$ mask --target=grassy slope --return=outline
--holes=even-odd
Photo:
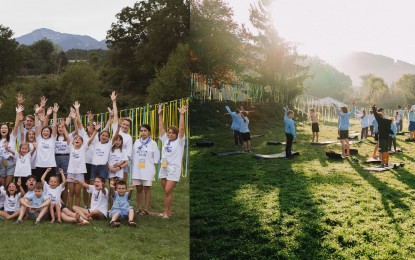
[[[398,136],[398,147],[404,148],[405,154],[391,156],[392,161],[405,162],[405,167],[390,171],[379,173],[366,172],[363,168],[367,166],[362,163],[356,163],[348,159],[341,161],[328,160],[323,152],[329,149],[340,151],[340,145],[322,146],[310,146],[311,126],[297,127],[298,139],[293,148],[302,154],[294,160],[258,160],[251,158],[252,153],[222,157],[211,156],[210,152],[234,148],[229,125],[231,121],[230,116],[223,115],[224,104],[208,103],[202,105],[192,104],[192,142],[202,139],[209,139],[215,142],[215,146],[211,148],[193,148],[191,155],[191,198],[190,205],[191,227],[191,258],[228,258],[239,257],[306,259],[351,259],[360,258],[383,259],[406,259],[415,257],[415,221],[413,217],[415,210],[415,177],[411,172],[414,167],[412,143],[403,142],[404,136]],[[252,140],[257,153],[278,153],[284,150],[284,146],[266,146],[266,140],[284,140],[284,132],[282,124],[282,115],[276,106],[265,105],[256,107],[256,114],[251,116],[251,134],[267,134]],[[336,128],[332,125],[322,125],[320,140],[334,140],[336,136]],[[360,150],[358,158],[362,161],[372,152],[373,145],[367,142],[354,146]],[[359,130],[359,125],[354,125],[351,130]]]
[[[123,221],[121,227],[116,229],[108,227],[108,221],[95,221],[87,226],[81,226],[69,224],[50,224],[44,221],[38,226],[34,226],[34,221],[29,220],[18,226],[7,220],[0,221],[0,225],[3,235],[0,241],[2,252],[2,259],[29,259],[35,256],[39,259],[94,259],[98,258],[105,259],[184,259],[189,258],[189,179],[182,178],[173,192],[173,217],[167,220],[154,216],[136,216],[138,225],[135,229],[128,227],[127,223]],[[162,212],[163,206],[163,191],[160,183],[153,182],[152,211]],[[135,194],[130,205],[136,207]]]

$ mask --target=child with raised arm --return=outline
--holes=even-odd
[[[161,160],[161,167],[159,175],[164,191],[164,211],[161,215],[165,220],[172,216],[172,192],[177,183],[180,179],[182,166],[182,162],[185,144],[185,117],[184,115],[187,111],[187,106],[182,106],[179,110],[180,115],[179,122],[179,129],[175,126],[170,126],[166,132],[163,121],[162,110],[163,105],[159,104],[158,110],[159,118],[159,134],[163,144]]]
[[[286,149],[285,147],[286,154],[286,158],[289,159],[293,158],[292,153],[292,146],[294,138],[296,138],[296,134],[294,120],[293,121],[294,116],[294,112],[292,110],[288,110],[288,107],[284,107],[284,122],[285,126],[286,144]]]
[[[129,160],[129,156],[127,156],[127,151],[123,147],[123,136],[119,135],[121,122],[119,122],[116,129],[113,135],[113,144],[110,152],[109,155],[108,163],[109,175],[110,180],[114,178],[120,179],[124,179],[125,174],[124,173],[123,168],[125,168],[128,164]]]
[[[21,144],[20,142],[18,153],[14,152],[15,151],[10,150],[14,155],[16,159],[16,165],[14,174],[15,180],[16,182],[16,178],[22,178],[22,183],[26,183],[27,179],[31,174],[31,159],[34,154],[36,150],[36,144],[33,145],[33,149],[31,151],[29,143],[23,142]],[[27,188],[25,184],[23,188]]]
[[[339,127],[340,139],[342,147],[342,157],[350,156],[350,151],[349,134],[349,130],[350,121],[349,123],[350,118],[355,112],[355,100],[353,100],[352,103],[352,111],[350,112],[349,113],[347,107],[341,107],[340,110],[335,106],[337,105],[333,103],[336,109],[336,111],[339,117]]]
[[[249,122],[248,113],[244,111],[245,112],[241,112],[242,121],[241,123],[240,132],[243,143],[245,153],[246,152],[251,152],[251,141],[249,127]]]
[[[232,120],[231,128],[233,131],[235,146],[242,146],[243,142],[242,140],[241,133],[239,132],[242,122],[242,118],[240,114],[240,112],[237,108],[233,113],[230,109],[229,106],[226,106],[225,108],[227,112],[231,115],[232,119]]]
[[[365,110],[363,110],[360,118],[361,128],[361,139],[366,139],[368,135],[369,122],[368,115],[367,115]]]
[[[156,172],[156,166],[160,159],[160,152],[158,148],[157,143],[150,137],[151,131],[151,127],[146,124],[142,124],[139,129],[140,134],[140,138],[135,141],[133,146],[132,153],[132,181],[131,185],[136,186],[137,192],[136,198],[138,207],[137,212],[138,215],[148,215],[150,207],[151,201],[151,188]],[[143,207],[142,200],[143,196],[143,189],[145,194],[145,199],[144,210]]]
[[[133,141],[132,137],[129,133],[129,131],[132,125],[132,120],[129,118],[118,118],[118,111],[116,101],[117,94],[116,96],[115,91],[113,91],[111,95],[111,99],[113,103],[113,110],[114,118],[112,126],[112,129],[113,133],[118,129],[116,128],[120,128],[120,130],[118,134],[122,139],[122,149],[120,150],[125,150],[129,162],[130,158],[132,150]],[[122,168],[123,173],[123,177],[120,179],[128,180],[129,165],[128,161],[126,165],[125,163]]]
[[[379,148],[381,163],[381,168],[388,166],[389,157],[388,148],[389,134],[392,133],[391,126],[392,121],[390,119],[384,118],[384,109],[382,108],[377,109],[376,105],[373,105],[372,108],[373,113],[378,124],[379,138]]]
[[[21,186],[21,180],[20,177],[16,183],[12,182],[7,185],[5,190],[6,190],[4,206],[4,211],[0,211],[0,216],[4,218],[5,219],[12,219],[18,217],[20,213],[20,198],[25,195],[25,191],[24,190]]]
[[[312,142],[318,142],[319,132],[319,126],[318,122],[319,118],[318,119],[318,114],[314,108],[311,108],[309,111],[309,118],[312,124]]]
[[[108,191],[105,187],[105,179],[99,176],[94,179],[94,185],[87,185],[84,181],[78,180],[71,178],[75,183],[80,183],[84,187],[88,189],[88,193],[91,193],[91,205],[89,209],[82,208],[78,206],[73,206],[73,210],[80,215],[83,219],[87,220],[92,221],[92,219],[104,219],[107,217],[108,203]]]
[[[128,217],[128,225],[134,228],[137,224],[134,221],[134,208],[129,204],[131,197],[133,189],[131,188],[128,189],[126,182],[122,180],[116,182],[114,179],[110,181],[111,193],[113,200],[113,205],[109,214],[110,219],[110,227],[119,227],[121,223],[117,220],[122,220]]]
[[[374,122],[373,122],[375,119],[373,113],[374,112],[370,110],[368,116],[367,114],[368,118],[369,126],[370,134],[373,138],[375,134],[374,131]]]
[[[0,167],[0,179],[5,187],[6,186],[13,181],[13,177],[15,169],[16,161],[14,154],[15,145],[16,141],[16,137],[12,134],[10,132],[8,125],[4,122],[0,127],[0,136],[1,134],[0,147],[1,160]]]
[[[40,183],[36,183],[34,190],[35,193],[20,199],[21,207],[19,216],[15,223],[15,224],[19,224],[23,222],[23,218],[27,213],[28,219],[35,220],[35,225],[40,224],[40,222],[46,215],[48,208],[50,204],[50,200],[47,195],[43,191],[43,185]]]
[[[63,182],[59,184],[59,180],[58,176],[52,176],[49,178],[49,182],[48,184],[45,180],[48,173],[53,169],[49,168],[48,168],[42,176],[41,179],[45,192],[50,200],[51,203],[49,208],[51,219],[50,223],[55,223],[55,210],[56,210],[57,219],[58,224],[62,222],[61,217],[61,210],[60,212],[61,205],[60,200],[61,202],[61,196],[62,192],[65,188],[66,180],[63,169],[60,168],[59,171],[61,175],[62,181]]]

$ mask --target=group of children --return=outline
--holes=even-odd
[[[243,106],[241,104],[233,113],[227,105],[225,108],[229,115],[230,114],[232,118],[232,122],[231,127],[234,136],[235,146],[238,146],[243,145],[245,153],[246,152],[251,152],[251,140],[249,128],[249,121],[248,114],[254,111],[248,111],[244,110]]]
[[[180,178],[185,141],[184,115],[187,111],[186,105],[179,109],[180,116],[179,127],[170,126],[166,134],[162,114],[164,104],[158,104],[160,138],[163,144],[161,155],[156,142],[151,139],[151,127],[145,123],[139,127],[140,135],[134,143],[129,131],[132,121],[128,118],[118,118],[116,100],[117,96],[114,91],[111,95],[113,108],[109,110],[110,118],[102,131],[99,123],[95,122],[91,112],[87,112],[89,121],[85,130],[81,122],[79,110],[80,106],[79,102],[74,102],[67,119],[58,122],[57,115],[59,108],[58,104],[46,109],[46,98],[42,97],[39,105],[35,105],[35,114],[23,116],[23,95],[17,94],[16,122],[11,133],[7,124],[0,124],[0,156],[2,160],[0,167],[0,216],[6,219],[18,218],[15,223],[20,223],[28,217],[36,220],[36,224],[49,214],[51,222],[75,222],[86,225],[93,219],[105,219],[110,205],[110,226],[120,226],[119,219],[127,218],[129,226],[135,226],[134,217],[134,209],[129,205],[134,185],[137,192],[138,215],[149,215],[151,200],[151,188],[156,172],[156,166],[160,163],[159,177],[164,191],[164,211],[160,216],[167,218],[171,217],[172,191]],[[74,132],[68,133],[68,125],[73,120]],[[131,172],[131,185],[127,186],[128,172]],[[81,189],[83,189],[84,207],[81,207]],[[105,186],[108,179],[110,186],[110,193]],[[49,118],[53,114],[52,124],[48,126]],[[144,190],[146,203],[142,203]],[[112,122],[112,138],[109,130]]]

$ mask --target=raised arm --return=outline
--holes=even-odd
[[[24,188],[21,186],[21,177],[19,177],[16,184],[21,194],[21,196],[22,198],[25,194]]]
[[[57,103],[54,103],[53,110],[53,115],[52,132],[52,136],[55,137],[56,137],[57,133],[57,113],[59,109],[59,107]]]
[[[59,168],[59,171],[61,175],[62,180],[61,187],[64,188],[66,183],[66,180],[63,169],[61,168]]]
[[[116,101],[117,95],[116,96],[115,91],[112,91],[111,96],[110,95],[113,105],[114,121],[114,122],[118,122],[118,113]]]
[[[30,152],[30,154],[32,157],[37,148],[37,144],[35,141],[33,144],[32,142],[33,148]]]
[[[41,127],[39,124],[39,116],[40,108],[38,104],[35,104],[34,108],[35,112],[35,134],[37,138],[40,134],[42,125]]]
[[[45,180],[47,175],[51,170],[51,168],[47,168],[43,175],[42,174],[41,180],[43,185],[44,185],[46,181]]]
[[[66,140],[68,146],[70,144],[70,140],[68,132],[66,128],[66,122],[63,120],[61,120],[60,125],[61,125],[63,129],[63,133]]]
[[[89,189],[89,184],[88,184],[81,180],[76,179],[72,177],[69,177],[69,179],[70,179],[74,182],[80,184],[82,184],[80,185],[87,189]]]
[[[117,128],[113,134],[112,140],[112,144],[114,144],[114,139],[115,141],[116,137],[118,137],[121,126],[121,121],[123,120],[119,119],[117,126]]]
[[[23,120],[23,115],[24,107],[21,105],[19,105],[16,109],[16,113],[15,124],[12,132],[15,137],[16,135],[16,138],[18,134],[18,130]],[[21,140],[23,140],[22,138]]]
[[[185,118],[184,114],[187,112],[187,108],[184,104],[182,107],[183,108],[178,109],[180,114],[179,123],[179,138],[182,139],[184,137],[185,133]]]
[[[73,106],[75,109],[75,116],[74,123],[75,131],[79,131],[78,130],[83,128],[82,123],[80,117],[80,113],[79,111],[80,107],[80,103],[77,101],[75,101],[73,105]]]
[[[9,147],[9,144],[7,140],[5,142],[4,140],[3,147],[7,152],[14,154],[13,155],[13,156],[17,153],[12,149]]]
[[[228,114],[232,114],[232,112],[229,107],[230,106],[225,106],[225,108],[228,113]]]
[[[88,146],[91,144],[95,137],[98,131],[101,127],[101,124],[99,123],[97,123],[94,128],[93,134],[91,136],[87,143],[87,147]]]
[[[162,115],[163,109],[163,105],[161,102],[159,105],[158,103],[158,107],[159,123],[159,136],[162,137],[165,133],[165,131],[163,119],[163,113]]]

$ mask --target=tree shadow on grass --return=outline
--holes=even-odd
[[[364,168],[358,164],[353,163],[350,161],[348,161],[352,168],[354,168],[358,174],[377,190],[381,195],[381,201],[384,208],[388,215],[391,219],[396,231],[401,239],[403,235],[403,232],[395,216],[393,209],[389,204],[393,204],[394,208],[399,208],[406,211],[410,210],[409,206],[403,202],[401,198],[409,196],[403,192],[396,190],[392,188],[388,187],[388,185],[378,179],[374,174],[383,174],[381,173],[372,172],[364,170]]]

